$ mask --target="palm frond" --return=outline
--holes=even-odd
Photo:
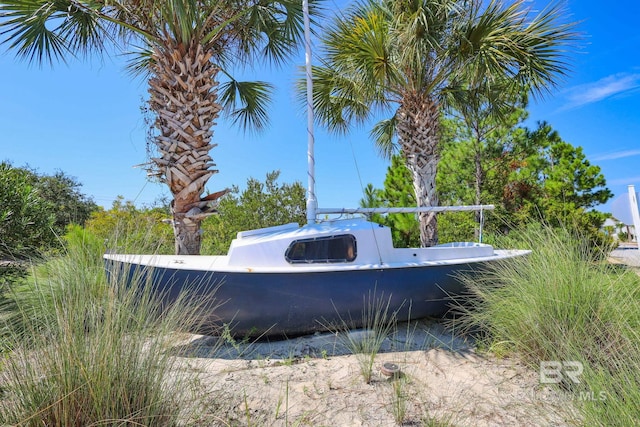
[[[452,51],[452,55],[461,54],[466,62],[466,67],[462,70],[473,84],[481,82],[489,89],[492,82],[499,82],[510,79],[520,87],[528,86],[536,95],[555,87],[558,78],[566,74],[569,66],[564,57],[565,49],[577,39],[578,35],[574,31],[575,23],[561,23],[557,21],[561,15],[559,6],[551,6],[529,21],[529,10],[525,8],[523,0],[519,0],[504,8],[501,1],[493,0],[485,10],[468,26],[457,53]]]
[[[329,28],[323,40],[324,44],[324,55],[329,66],[337,69],[339,73],[345,76],[350,75],[360,80],[363,87],[371,88],[400,80],[400,74],[393,60],[394,53],[389,50],[394,47],[390,42],[389,22],[379,8],[368,5],[365,9],[357,9],[347,14],[341,19],[336,20],[335,24]]]
[[[359,4],[337,19],[327,28],[323,37],[323,52],[322,65],[313,67],[313,79],[314,83],[313,100],[317,119],[332,132],[346,133],[351,125],[365,123],[375,111],[387,109],[388,103],[387,93],[393,86],[390,82],[399,83],[403,78],[392,59],[392,54],[389,50],[388,23],[376,8],[374,3]],[[299,85],[299,94],[303,85]]]
[[[248,9],[246,15],[234,24],[237,36],[237,60],[244,63],[258,54],[265,61],[280,65],[292,54],[296,51],[302,39],[303,31],[303,17],[301,0],[264,0],[256,3]],[[319,9],[316,5],[319,1],[311,1],[310,6],[310,14],[318,13]]]
[[[382,99],[374,99],[372,92],[365,92],[368,88],[354,75],[343,75],[334,68],[316,66],[312,67],[313,80],[313,101],[318,120],[327,127],[330,131],[338,133],[346,133],[352,123],[363,124],[370,116],[374,108],[385,105]]]
[[[263,51],[263,57],[273,60],[276,64],[280,64],[302,44],[304,31],[302,1],[287,1],[280,3],[281,9],[276,11],[284,18],[276,25],[272,25],[268,26],[270,35]],[[309,14],[315,13],[316,8],[310,4]]]
[[[397,121],[395,115],[388,119],[381,120],[380,122],[376,123],[370,133],[371,136],[374,141],[380,155],[386,159],[391,159],[393,155],[397,153],[399,148],[398,144],[395,141]]]
[[[135,12],[131,17],[137,20],[141,18],[145,19],[148,12],[150,20],[144,25],[152,32],[158,34],[161,39],[164,31],[164,38],[168,35],[174,38],[175,42],[179,44],[187,44],[195,38],[198,38],[201,34],[206,17],[205,13],[212,9],[218,11],[217,2],[212,2],[210,6],[203,7],[202,2],[195,0],[166,0],[159,2],[152,2],[147,6],[144,1],[138,3],[132,8],[124,7],[123,10],[131,10]]]
[[[491,117],[500,122],[508,120],[515,109],[522,105],[526,104],[526,89],[516,85],[510,80],[506,80],[498,82],[494,82],[488,87],[480,85],[472,87],[468,84],[455,80],[442,91],[440,99],[442,107],[446,111],[456,111],[465,119],[473,117],[477,118],[479,114],[487,117]]]
[[[534,95],[546,92],[558,83],[555,76],[562,76],[566,75],[570,67],[568,60],[568,47],[580,39],[580,34],[575,31],[576,22],[562,23],[558,22],[558,17],[562,15],[562,6],[559,4],[546,8],[523,30],[522,42],[529,54],[528,58],[517,77],[517,79],[530,86]]]
[[[9,43],[9,48],[17,51],[18,56],[39,64],[47,62],[51,64],[57,61],[64,61],[67,55],[72,56],[78,53],[84,54],[90,50],[101,49],[104,42],[104,34],[95,14],[95,10],[77,7],[73,1],[64,0],[56,1],[19,0],[3,2],[0,6],[0,35],[4,37],[3,43]]]
[[[406,82],[407,89],[414,91],[432,91],[439,86],[440,82],[447,79],[447,60],[446,49],[449,44],[452,33],[451,27],[453,23],[464,20],[467,13],[466,8],[457,0],[424,0],[408,2],[390,2],[387,18],[391,23],[393,42],[398,62],[406,65],[408,78]]]
[[[126,72],[133,77],[148,77],[152,69],[152,65],[154,64],[153,51],[147,46],[141,46],[135,50],[131,50],[125,54],[128,58],[126,62]]]
[[[259,81],[255,82],[242,82],[233,79],[220,85],[220,101],[224,108],[225,114],[232,118],[233,123],[240,126],[245,131],[262,131],[268,124],[268,114],[267,107],[271,100],[271,96],[273,91],[273,86],[268,83]]]

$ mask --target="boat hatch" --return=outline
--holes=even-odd
[[[285,253],[285,257],[288,262],[293,264],[300,263],[330,263],[353,262],[357,256],[357,249],[356,238],[350,234],[344,234],[325,237],[295,240],[290,244]]]
[[[251,230],[241,231],[237,233],[237,238],[240,239],[265,235],[282,232],[291,231],[299,228],[300,227],[298,223],[290,223],[286,224],[258,229]]]

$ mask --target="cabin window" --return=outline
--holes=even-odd
[[[335,236],[297,240],[291,243],[285,254],[286,260],[290,263],[330,263],[351,262],[356,259],[357,253],[356,239],[352,234]]]

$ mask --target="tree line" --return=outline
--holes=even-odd
[[[80,192],[82,184],[62,171],[58,171],[51,175],[41,174],[29,167],[15,167],[6,160],[0,163],[0,259],[17,259],[34,256],[38,253],[58,247],[68,225],[73,223],[82,225],[98,207],[92,199]]]

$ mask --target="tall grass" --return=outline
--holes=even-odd
[[[584,369],[576,382],[567,375],[562,376],[559,386],[567,392],[567,399],[583,411],[585,425],[634,425],[640,418],[640,277],[632,271],[618,268],[606,262],[607,248],[592,247],[587,239],[575,230],[534,227],[508,245],[532,249],[532,254],[493,265],[481,280],[466,277],[465,281],[472,294],[472,303],[464,308],[466,328],[480,332],[488,347],[496,352],[515,352],[532,368],[539,370],[542,362],[578,362]]]
[[[384,342],[392,333],[395,329],[397,324],[397,311],[390,310],[391,296],[387,298],[383,295],[376,295],[375,290],[363,298],[363,308],[360,322],[355,322],[351,319],[341,319],[338,325],[324,325],[330,330],[336,333],[343,345],[356,356],[363,379],[368,384],[372,381],[375,360]],[[362,331],[352,331],[352,324],[359,324]]]
[[[0,425],[52,426],[130,425],[174,426],[194,415],[184,409],[194,407],[191,383],[187,375],[181,375],[179,363],[170,350],[175,331],[193,328],[198,321],[197,314],[206,302],[195,303],[185,298],[168,307],[138,284],[126,287],[120,277],[106,278],[101,258],[101,244],[79,230],[71,235],[66,256],[49,262],[46,266],[35,270],[31,284],[15,292],[16,312],[5,324],[9,351],[0,364],[0,385],[4,392],[0,396]]]

